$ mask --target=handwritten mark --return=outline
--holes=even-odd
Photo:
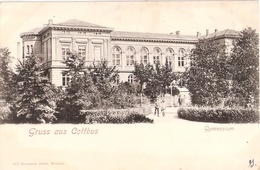
[[[254,165],[254,159],[250,160],[249,161],[249,166],[251,169]]]

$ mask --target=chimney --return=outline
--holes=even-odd
[[[53,24],[53,20],[51,19],[49,19],[48,22],[49,25],[52,25]]]
[[[206,36],[208,36],[209,32],[208,28],[206,31]]]
[[[217,33],[217,31],[219,30],[215,29],[215,33]]]
[[[180,31],[176,31],[176,35],[180,36],[178,35],[180,35]]]
[[[199,32],[197,32],[197,37],[200,37],[201,35],[201,33]]]
[[[17,42],[17,58],[19,61],[21,56],[20,55],[21,50],[20,47],[20,42]]]

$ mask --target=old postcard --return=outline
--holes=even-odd
[[[169,1],[143,2],[1,2],[0,11],[0,68],[0,170],[130,170],[134,169],[149,170],[260,170],[259,88],[259,3],[255,1]]]

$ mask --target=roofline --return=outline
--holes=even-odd
[[[123,37],[112,37],[111,35],[111,40],[114,41],[130,41],[145,42],[155,42],[170,43],[183,43],[194,44],[198,42],[198,40],[190,40],[174,39],[158,38],[139,38]]]
[[[24,32],[25,33],[21,33],[20,36],[22,38],[25,36],[36,36],[40,34],[36,33]]]
[[[21,38],[25,36],[35,36],[40,35],[44,32],[51,28],[55,30],[68,30],[72,31],[70,30],[77,31],[86,31],[97,32],[95,31],[104,32],[109,32],[109,33],[113,31],[114,30],[113,28],[105,27],[87,27],[81,26],[83,27],[78,26],[74,27],[76,26],[65,26],[52,24],[50,25],[51,24],[47,25],[40,30],[40,31],[36,33],[28,32],[21,33],[20,36]]]
[[[228,38],[233,39],[239,38],[240,35],[239,34],[237,35],[222,35],[218,36],[206,37],[208,36],[199,37],[199,39],[212,39],[216,40],[224,38]]]
[[[68,26],[54,25],[50,25],[49,27],[54,29],[57,30],[69,30],[84,31],[96,31],[107,32],[111,32],[115,29],[106,27],[102,28],[104,27],[80,27]]]

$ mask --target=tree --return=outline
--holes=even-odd
[[[155,66],[148,64],[144,66],[141,62],[141,64],[136,63],[135,66],[134,74],[136,78],[136,81],[140,84],[141,88],[140,94],[141,92],[141,95],[143,91],[143,87],[145,84],[144,93],[148,96],[149,96],[152,101],[160,95],[165,95],[167,91],[167,86],[168,88],[171,84],[173,80],[176,80],[176,74],[174,73],[173,72],[171,64],[166,59],[166,61],[165,65],[160,65],[160,63],[159,62],[155,64]]]
[[[11,68],[11,63],[12,65],[10,53],[8,49],[9,48],[0,48],[0,96],[8,103],[11,101],[14,96],[14,84],[12,81],[13,74],[14,74],[12,69]]]
[[[202,39],[196,44],[196,48],[192,52],[191,57],[193,60],[193,64],[185,74],[187,86],[189,90],[191,96],[191,100],[193,104],[198,105],[215,106],[221,104],[221,99],[227,96],[228,92],[228,83],[229,73],[226,67],[227,57],[223,51],[224,46],[217,41],[213,39]]]
[[[115,93],[117,86],[118,76],[119,78],[118,72],[116,69],[116,67],[110,66],[108,66],[108,62],[105,60],[103,60],[97,63],[98,64],[93,63],[93,65],[89,67],[88,68],[90,75],[94,84],[97,88],[98,92],[99,90],[100,99],[102,103],[100,106],[105,108],[110,107],[114,104],[113,103],[110,99],[113,94]]]
[[[154,70],[153,66],[149,63],[146,65],[145,65],[142,63],[140,64],[136,62],[134,67],[135,67],[133,72],[135,79],[135,81],[139,83],[140,87],[138,91],[138,94],[139,92],[141,98],[140,103],[141,107],[142,105],[142,100],[143,90],[145,83],[147,83],[150,77],[151,80]]]
[[[258,108],[259,96],[259,42],[258,35],[255,30],[249,27],[240,32],[240,36],[234,43],[234,48],[232,49],[232,53],[228,63],[230,73],[232,73],[232,85],[231,94],[240,101],[240,105],[244,106],[253,105]]]
[[[59,99],[61,100],[57,102],[57,111],[58,113],[56,114],[60,122],[73,123],[77,123],[84,122],[84,118],[82,117],[81,116],[81,110],[91,107],[94,94],[98,95],[95,87],[90,76],[86,70],[85,69],[85,58],[82,56],[75,53],[68,53],[68,57],[67,58],[64,62],[68,68],[68,73],[67,73],[70,77],[70,82],[68,86],[65,90],[65,94],[63,98]]]
[[[43,69],[41,59],[35,56],[31,56],[22,63],[21,61],[17,67],[16,73],[17,72],[14,76],[14,80],[16,85],[17,92],[16,94],[17,96],[12,103],[11,110],[15,116],[14,117],[15,121],[21,122],[26,123],[24,122],[33,123],[42,123],[51,122],[55,121],[56,117],[54,115],[54,108],[53,103],[51,99],[50,89],[52,85],[51,84],[46,76],[46,71]]]
[[[156,71],[159,80],[160,80],[161,84],[160,88],[161,87],[160,91],[165,95],[167,91],[167,87],[169,87],[173,81],[173,80],[177,80],[177,74],[173,72],[172,66],[170,62],[169,63],[167,59],[165,65],[161,66],[160,67],[159,63],[156,64],[157,72]]]

